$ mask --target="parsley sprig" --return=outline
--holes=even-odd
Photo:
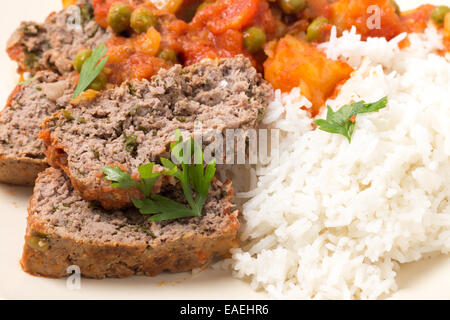
[[[356,122],[356,116],[359,114],[377,112],[387,106],[388,99],[385,97],[376,102],[366,104],[363,100],[349,105],[345,105],[335,112],[333,110],[330,106],[327,106],[328,110],[326,120],[320,119],[315,120],[315,124],[319,125],[319,129],[326,132],[340,134],[346,137],[351,144],[351,138],[353,134]]]
[[[97,77],[103,69],[109,57],[105,57],[107,50],[104,43],[101,43],[97,48],[92,51],[92,54],[84,63],[81,70],[79,79],[78,84],[74,93],[73,98],[75,98],[85,91],[89,86]]]
[[[150,215],[149,221],[161,221],[189,217],[196,217],[201,216],[203,207],[206,201],[212,181],[216,171],[216,163],[214,159],[204,168],[204,160],[201,148],[192,138],[187,142],[187,147],[194,152],[194,164],[189,164],[189,157],[183,155],[183,152],[186,148],[183,137],[178,129],[175,135],[175,142],[171,143],[171,150],[174,157],[180,164],[181,168],[177,167],[173,162],[165,158],[161,158],[161,163],[168,170],[157,174],[153,172],[154,162],[137,167],[141,179],[139,181],[132,179],[130,175],[119,167],[103,167],[102,169],[107,180],[112,181],[112,187],[123,189],[129,189],[135,187],[142,191],[145,196],[143,199],[133,199],[132,201],[136,208],[138,208],[141,214]],[[151,193],[156,180],[162,175],[172,176],[181,182],[183,192],[188,206],[163,196]]]

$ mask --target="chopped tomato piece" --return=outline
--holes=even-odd
[[[101,27],[106,28],[107,28],[108,25],[107,20],[107,16],[110,8],[113,3],[117,1],[114,0],[92,0],[92,5],[94,9],[94,13],[96,21]]]
[[[248,25],[255,17],[259,6],[260,0],[220,0],[215,3],[199,11],[193,19],[193,25],[206,25],[211,32],[215,34],[220,34],[230,29],[239,30]]]

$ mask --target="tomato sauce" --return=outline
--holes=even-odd
[[[325,0],[317,0],[313,1],[309,1],[307,6],[304,11],[301,17],[309,20],[313,19],[317,17],[324,17],[330,20],[331,20],[332,16],[332,7],[329,1]]]
[[[169,48],[175,51],[184,65],[189,65],[200,61],[205,58],[231,57],[239,54],[243,54],[250,58],[257,65],[256,60],[243,48],[243,30],[249,26],[257,26],[264,29],[268,36],[272,37],[275,31],[276,25],[268,4],[265,0],[219,0],[203,9],[198,11],[191,22],[186,22],[176,18],[173,14],[155,9],[150,2],[133,0],[93,0],[93,5],[95,17],[98,24],[103,27],[107,27],[107,15],[112,4],[116,2],[122,2],[133,10],[142,5],[151,8],[160,19],[159,30],[161,39],[160,48]],[[140,79],[149,78],[157,72],[159,68],[170,67],[170,63],[158,58],[154,54],[150,54],[139,39],[146,36],[134,35],[128,38],[120,35],[116,35],[106,43],[109,59],[107,66],[111,71],[109,78],[110,82],[117,84],[131,77]]]
[[[263,29],[269,37],[273,36],[276,25],[268,4],[265,0],[219,0],[214,3],[198,11],[191,22],[185,23],[178,21],[172,21],[167,27],[166,35],[169,46],[180,53],[184,64],[189,65],[200,61],[205,58],[231,57],[241,53],[252,59],[252,56],[246,52],[243,46],[243,30],[250,26],[257,26]]]
[[[124,4],[128,6],[132,10],[133,10],[142,5],[150,7],[154,7],[150,1],[136,0],[92,0],[92,5],[94,10],[94,14],[97,24],[104,28],[108,28],[107,16],[110,8],[114,3],[119,2]]]
[[[170,64],[165,61],[154,56],[154,55],[139,51],[136,47],[136,42],[134,38],[114,37],[107,41],[106,45],[108,49],[108,62],[106,66],[106,69],[108,73],[108,79],[110,83],[119,84],[128,79],[148,79],[159,71],[160,68],[169,68]]]
[[[402,13],[401,18],[402,21],[409,33],[410,32],[423,32],[426,28],[429,21],[429,17],[431,12],[436,6],[427,4],[426,5],[422,5],[417,8],[413,10]]]
[[[340,33],[354,26],[363,39],[370,37],[384,37],[389,40],[403,32],[421,32],[426,28],[433,5],[423,5],[414,10],[398,14],[390,0],[308,0],[307,7],[297,14],[285,15],[277,3],[266,0],[208,0],[208,5],[200,9],[198,7],[202,0],[170,0],[170,8],[162,10],[156,8],[147,0],[92,0],[95,18],[99,25],[106,28],[108,11],[113,3],[121,2],[133,10],[141,6],[145,6],[152,10],[158,18],[158,26],[144,34],[131,33],[116,35],[107,42],[109,60],[107,66],[109,82],[117,84],[131,78],[142,79],[151,77],[162,68],[168,68],[174,63],[158,58],[158,52],[164,49],[171,49],[177,54],[178,62],[184,65],[194,64],[205,58],[231,57],[240,54],[247,56],[255,66],[275,88],[287,91],[298,85],[313,103],[312,115],[317,113],[324,102],[334,91],[337,85],[349,77],[352,70],[347,64],[329,60],[316,49],[313,44],[307,44],[306,34],[309,24],[317,17],[327,18],[329,23],[321,27],[322,35],[318,42],[327,40],[334,25]],[[244,44],[244,31],[250,27],[258,27],[266,33],[265,49],[253,54],[246,51]],[[406,39],[401,46],[408,46]],[[178,15],[173,13],[178,8]],[[376,18],[379,14],[378,27]],[[450,41],[446,38],[447,46]]]

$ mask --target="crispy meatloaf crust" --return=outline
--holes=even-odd
[[[76,106],[68,106],[65,112],[60,111],[45,121],[41,135],[47,146],[45,153],[51,166],[64,170],[83,199],[89,201],[98,200],[105,209],[122,208],[131,205],[131,198],[139,198],[143,196],[137,188],[128,190],[111,188],[110,182],[104,179],[101,168],[118,164],[133,175],[137,175],[137,166],[153,161],[158,162],[160,156],[169,151],[169,144],[174,138],[175,129],[182,129],[194,133],[194,121],[202,121],[203,131],[216,130],[221,133],[226,129],[239,128],[245,130],[256,127],[268,103],[272,90],[252,66],[248,59],[239,56],[234,58],[213,61],[207,60],[183,69],[178,65],[168,70],[162,70],[149,83],[147,80],[126,82],[120,87],[104,91],[92,100]]]
[[[98,26],[93,17],[91,2],[87,0],[79,0],[77,5],[69,7],[59,12],[50,14],[43,24],[32,22],[22,22],[10,38],[7,44],[7,52],[12,60],[17,61],[19,72],[29,72],[34,73],[40,70],[51,70],[61,75],[70,74],[73,70],[73,60],[75,56],[80,49],[85,47],[94,48],[111,37],[110,32]]]
[[[61,80],[59,76],[51,72],[43,71],[37,73],[31,82],[17,86],[9,97],[6,107],[0,114],[0,182],[21,185],[33,185],[38,173],[48,167],[43,151],[43,142],[38,137],[42,122],[56,111],[59,105],[64,105],[70,100],[70,96],[74,89],[75,81],[71,78],[67,80]]]
[[[237,235],[239,224],[237,211],[232,212],[232,187],[229,181],[223,184],[214,180],[202,217],[179,219],[160,223],[148,222],[146,218],[134,209],[123,211],[106,212],[93,206],[79,197],[62,171],[50,168],[39,175],[29,207],[29,214],[23,254],[21,262],[24,271],[34,275],[57,278],[67,276],[66,269],[74,264],[79,267],[83,276],[91,278],[120,277],[135,275],[154,276],[164,271],[177,272],[187,271],[204,265],[213,255],[222,257],[227,255],[230,249],[238,246]],[[173,190],[164,195],[175,199],[183,198],[179,190]]]

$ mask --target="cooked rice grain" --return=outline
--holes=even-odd
[[[268,128],[280,130],[280,163],[273,162],[266,166],[256,168],[257,188],[244,196],[252,196],[244,205],[243,215],[245,222],[242,231],[243,248],[234,251],[232,259],[224,263],[232,266],[236,277],[250,281],[253,288],[266,290],[273,298],[312,298],[321,299],[380,298],[397,289],[395,279],[399,264],[414,261],[434,252],[448,253],[450,249],[450,89],[450,59],[433,53],[443,45],[439,35],[432,27],[423,34],[410,35],[411,47],[402,51],[396,46],[406,35],[401,35],[389,42],[381,38],[362,42],[354,30],[337,38],[334,32],[332,39],[320,47],[332,58],[342,59],[359,68],[342,88],[337,98],[329,103],[335,109],[345,104],[361,100],[373,102],[387,95],[389,99],[388,107],[377,113],[359,115],[351,144],[342,136],[312,129],[310,117],[299,107],[309,104],[296,88],[289,94],[277,93],[266,114],[265,122]]]

